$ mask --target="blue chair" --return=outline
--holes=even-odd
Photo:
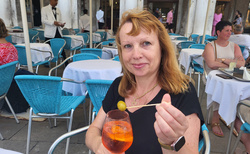
[[[66,28],[65,27],[62,31],[62,34],[65,35],[69,35],[70,33],[68,29]]]
[[[113,60],[117,61],[121,61],[119,59],[119,56],[115,56],[113,59]]]
[[[109,46],[109,44],[110,44],[114,45],[112,44],[116,42],[113,41],[102,41],[104,42],[100,42],[97,46],[96,44],[95,48],[98,48],[100,45],[102,49],[104,46]]]
[[[216,37],[214,37],[209,35],[205,35],[205,39],[204,42],[207,41],[209,40],[207,39],[212,39]],[[203,35],[202,37],[202,34],[199,38],[199,42],[197,43],[202,44]]]
[[[231,152],[231,153],[235,153],[234,152],[241,138],[243,132],[246,133],[250,134],[250,124],[245,121],[246,117],[243,117],[242,113],[245,112],[240,110],[242,110],[241,106],[246,106],[244,107],[250,108],[250,101],[248,100],[242,100],[244,101],[240,101],[237,106],[237,113],[239,118],[242,123],[242,125],[240,129],[240,133],[239,131],[238,136],[236,139],[235,143]],[[231,141],[232,132],[230,129],[231,134],[230,132],[229,141],[230,141],[228,147],[230,147]]]
[[[176,40],[183,40],[187,41],[189,39],[186,37],[176,37]]]
[[[92,116],[92,123],[94,119],[96,114],[97,114],[102,105],[102,102],[105,97],[108,90],[113,81],[111,80],[102,80],[88,79],[90,80],[86,80],[85,82],[89,96],[94,107],[93,109]]]
[[[178,43],[181,45],[181,49],[189,48],[190,44],[191,45],[196,43],[193,41],[185,41]]]
[[[115,43],[115,38],[109,38],[108,41],[114,41]]]
[[[171,33],[167,33],[170,35],[180,36],[178,35],[180,34]]]
[[[18,86],[24,97],[30,106],[29,120],[28,129],[27,140],[26,153],[29,153],[29,148],[31,132],[32,118],[54,118],[69,119],[68,128],[68,132],[72,131],[71,130],[74,110],[79,106],[79,104],[83,102],[86,96],[62,96],[62,86],[63,82],[73,82],[72,80],[68,80],[58,77],[51,76],[31,75],[19,75],[15,77]],[[65,153],[68,153],[69,141],[71,140],[68,138],[67,140]],[[69,115],[64,115],[64,114],[71,112]],[[43,135],[45,134],[40,134]]]
[[[17,45],[15,45],[16,50],[17,48],[18,54],[18,61],[19,63],[18,68],[20,68],[22,66],[27,66],[26,50],[25,46]],[[45,64],[50,62],[52,58],[52,54],[51,51],[45,51],[37,50],[39,52],[47,52],[51,54],[51,58],[50,58],[47,60],[41,62],[35,63],[32,62],[32,66],[35,67],[36,67],[36,74],[38,74],[38,70],[40,65]],[[37,49],[33,49],[35,50]]]
[[[89,53],[81,53],[73,55],[73,62],[77,61],[86,60],[96,59],[100,59],[100,57],[95,54]]]
[[[79,33],[75,35],[79,35],[83,37],[84,43],[85,45],[82,47],[86,48],[89,43],[89,35],[86,33]]]
[[[107,32],[103,31],[97,31],[94,33],[99,33],[101,36],[101,42],[105,41],[107,36]]]
[[[15,62],[11,62],[0,66],[0,86],[1,84],[0,93],[0,100],[5,99],[6,102],[10,109],[10,110],[12,113],[17,123],[19,123],[19,122],[13,109],[12,108],[12,107],[7,97],[7,93],[12,82],[14,76],[16,65],[19,62],[17,61],[13,61]]]
[[[189,48],[203,49],[205,49],[205,44],[191,44]]]
[[[45,41],[44,32],[44,31],[36,29],[38,30],[35,30],[39,32],[38,36],[39,38],[40,43],[41,42],[44,42]]]
[[[12,36],[11,35],[7,35],[9,36],[5,37],[6,41],[13,44],[12,40]]]
[[[198,34],[191,34],[191,36],[190,36],[193,41],[197,43],[198,43],[197,40],[199,36]]]
[[[11,29],[18,29],[23,30],[23,28],[19,26],[15,26]]]
[[[240,48],[243,55],[243,51],[245,50],[245,46],[241,45],[239,45]]]
[[[82,48],[84,49],[80,49],[81,53],[90,53],[95,54],[101,58],[102,56],[102,49],[88,48]]]
[[[30,44],[31,43],[35,43],[38,37],[39,33],[38,31],[32,30],[30,28],[29,33]]]
[[[77,29],[73,29],[75,34],[78,34],[80,31],[80,29],[76,28]]]
[[[203,149],[202,153],[205,154],[210,154],[210,148],[211,150],[210,146],[211,147],[209,135],[208,133],[209,131],[205,124],[203,124],[201,128],[203,136],[202,140],[199,141],[199,148],[198,146],[199,152],[200,152],[202,148],[203,148]]]
[[[80,50],[82,48],[83,44],[82,40],[77,40],[82,42],[81,43],[80,45],[73,48],[71,48],[71,44],[72,38],[71,37],[63,36],[63,38],[66,42],[66,44],[64,48],[65,49],[72,51],[71,52],[71,56],[73,51],[74,53],[73,54],[77,53],[76,52],[76,50]]]

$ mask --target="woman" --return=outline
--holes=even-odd
[[[128,109],[126,110],[129,114],[133,130],[134,139],[131,147],[125,153],[158,153],[176,153],[174,151],[163,148],[174,143],[184,135],[186,142],[184,146],[177,152],[182,153],[198,153],[198,142],[201,134],[200,130],[203,123],[203,117],[194,87],[189,81],[189,77],[185,75],[179,70],[174,50],[169,37],[163,24],[153,15],[146,10],[141,12],[124,12],[121,23],[116,36],[116,42],[118,46],[119,56],[123,70],[123,76],[116,79],[112,84],[103,102],[103,104],[95,120],[88,129],[86,136],[86,144],[90,149],[96,153],[110,153],[103,145],[101,139],[101,134],[103,125],[107,112],[117,108],[117,102],[121,100],[125,101],[127,106],[141,105],[158,103],[160,105],[149,107]]]
[[[212,32],[212,36],[215,36],[215,27],[218,22],[221,21],[222,15],[220,6],[217,6],[216,9],[216,11],[214,15],[213,23]]]
[[[239,12],[237,15],[238,19],[237,17],[235,25],[242,25],[242,14]]]
[[[5,25],[2,19],[0,17],[0,65],[5,65],[3,64],[9,63],[13,61],[17,61],[18,60],[18,56],[16,48],[10,43],[6,41],[5,37],[9,36],[8,35],[8,30],[7,30]]]
[[[231,37],[232,28],[232,24],[228,21],[220,21],[216,26],[216,33],[218,37],[217,40],[207,44],[203,53],[203,55],[205,62],[205,70],[207,71],[207,75],[211,70],[215,70],[219,68],[228,68],[230,63],[232,62],[236,62],[236,67],[238,68],[245,65],[245,61],[243,57],[239,46],[236,44],[227,40]],[[219,121],[219,117],[220,117],[218,113],[219,104],[215,102],[214,101],[213,108],[212,129],[213,132],[216,136],[223,137],[224,135],[221,129]]]

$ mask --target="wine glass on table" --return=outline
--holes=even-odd
[[[125,152],[132,144],[133,140],[133,134],[129,116],[127,112],[125,111],[116,110],[112,110],[107,113],[107,114],[103,128],[102,135],[102,142],[105,147],[112,153],[117,154]]]

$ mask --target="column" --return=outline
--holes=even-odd
[[[120,0],[120,20],[121,18],[123,13],[128,10],[136,8],[142,10],[143,10],[143,0]]]

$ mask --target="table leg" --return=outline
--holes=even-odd
[[[231,140],[233,132],[234,126],[234,121],[230,124],[231,126],[229,136],[227,148],[226,154],[229,154],[230,150]]]

